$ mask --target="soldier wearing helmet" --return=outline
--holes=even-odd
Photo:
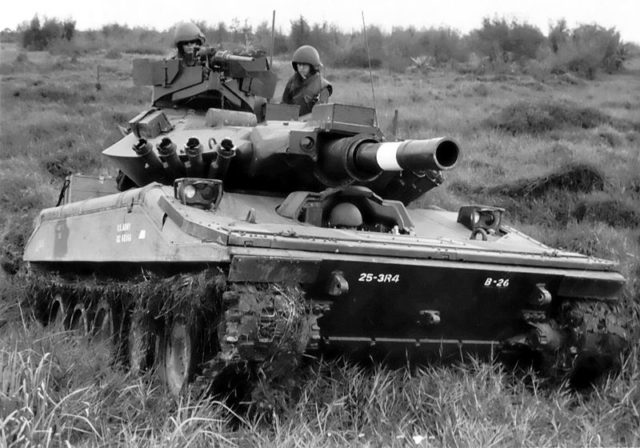
[[[283,93],[282,102],[286,104],[294,104],[300,107],[300,115],[305,115],[311,112],[313,106],[317,103],[326,103],[332,92],[332,87],[330,83],[320,75],[320,69],[322,66],[319,54],[314,47],[307,45],[303,45],[296,50],[293,55],[292,63],[295,73],[288,81]]]
[[[178,50],[177,57],[182,60],[188,65],[193,65],[196,61],[196,52],[205,44],[206,38],[198,26],[191,22],[181,22],[176,25],[174,33],[174,44]]]

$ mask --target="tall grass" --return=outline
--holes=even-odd
[[[127,375],[121,368],[110,364],[108,350],[97,350],[86,337],[67,332],[58,327],[44,329],[34,325],[18,326],[13,323],[1,333],[0,368],[0,437],[10,445],[63,446],[67,444],[93,446],[121,445],[138,446],[218,445],[229,440],[228,413],[224,405],[208,400],[192,401],[188,399],[177,401],[171,400],[149,376],[137,378]]]
[[[136,378],[111,365],[80,336],[56,329],[14,325],[0,333],[2,367],[0,373],[0,435],[8,444],[58,446],[67,444],[89,446],[204,446],[408,446],[556,446],[561,445],[596,446],[634,446],[640,443],[640,413],[640,358],[637,347],[627,358],[622,373],[609,379],[586,395],[576,394],[563,387],[545,387],[531,372],[527,375],[511,373],[500,366],[472,360],[460,365],[391,370],[383,367],[356,366],[338,361],[320,362],[299,372],[297,383],[298,394],[290,394],[287,407],[264,408],[239,418],[222,403],[206,399],[170,399],[150,375]]]

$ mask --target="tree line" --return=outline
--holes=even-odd
[[[601,70],[610,73],[621,70],[631,48],[621,40],[620,35],[615,29],[592,24],[569,28],[565,20],[559,20],[544,34],[539,28],[525,22],[500,18],[484,18],[479,28],[464,34],[450,27],[425,28],[405,27],[393,27],[389,33],[376,26],[368,26],[366,35],[362,32],[346,32],[331,23],[311,23],[302,16],[290,22],[289,33],[277,29],[272,37],[271,25],[266,21],[254,27],[237,19],[212,25],[204,21],[195,21],[205,34],[209,44],[240,51],[272,51],[276,55],[289,55],[302,44],[314,45],[319,51],[326,66],[365,68],[385,68],[400,72],[410,69],[423,71],[443,66],[448,66],[464,70],[491,71],[544,69],[550,72],[574,72],[591,79]],[[31,21],[21,24],[15,31],[5,30],[0,35],[5,40],[15,39],[25,50],[73,51],[78,52],[105,49],[115,54],[122,52],[165,54],[172,42],[172,30],[160,31],[153,29],[110,24],[96,30],[78,31],[72,19],[61,20],[53,18],[40,19],[36,15]]]

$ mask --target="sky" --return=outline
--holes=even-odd
[[[223,20],[229,24],[235,18],[255,26],[264,21],[271,22],[273,10],[276,10],[276,27],[287,33],[291,21],[303,15],[310,23],[331,22],[346,31],[362,29],[362,13],[367,25],[376,25],[389,32],[393,26],[437,27],[449,26],[463,33],[480,27],[483,17],[514,19],[534,25],[546,34],[551,24],[564,17],[569,27],[595,23],[608,28],[615,27],[624,41],[640,43],[640,0],[514,0],[397,0],[298,0],[182,0],[102,0],[98,1],[84,0],[14,0],[4,5],[0,20],[0,29],[13,28],[37,14],[42,18],[75,19],[77,29],[100,28],[103,24],[117,23],[125,25],[151,27],[161,30],[169,28],[178,21],[191,20],[205,21],[213,25]]]

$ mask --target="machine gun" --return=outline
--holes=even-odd
[[[153,107],[184,107],[197,110],[206,110],[212,108],[253,112],[257,115],[263,115],[263,105],[273,96],[278,77],[271,72],[266,56],[262,55],[252,57],[235,55],[226,51],[219,51],[212,48],[200,48],[197,54],[179,58],[158,60],[146,59],[137,59],[133,61],[133,77],[135,85],[153,85]]]

